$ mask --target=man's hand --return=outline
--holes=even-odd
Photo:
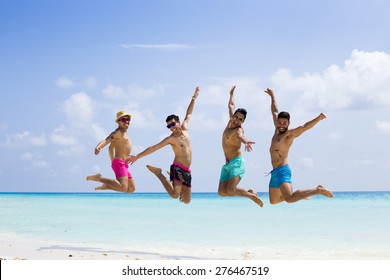
[[[130,158],[129,156],[128,161],[131,165],[138,160],[138,157],[134,155],[130,155]]]
[[[230,95],[233,95],[236,87],[235,85],[233,86],[232,87],[230,91]]]
[[[264,92],[268,94],[269,96],[273,97],[274,95],[273,90],[269,88],[267,88]]]
[[[192,98],[192,99],[196,99],[198,97],[199,91],[199,86],[196,87],[193,97]]]
[[[255,142],[249,141],[245,143],[245,151],[249,152],[253,150],[252,148],[252,144],[255,144]]]
[[[321,120],[322,120],[326,118],[326,117],[323,113],[319,113],[321,114],[317,117]]]
[[[97,155],[100,153],[101,149],[100,147],[96,147],[94,152],[96,156]]]

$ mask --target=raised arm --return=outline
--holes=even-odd
[[[196,98],[198,97],[199,91],[199,87],[196,87],[195,91],[190,102],[189,106],[188,106],[185,118],[182,124],[182,129],[187,130],[188,128],[188,123],[193,111],[194,106]]]
[[[308,122],[301,126],[291,130],[291,135],[295,138],[300,136],[301,134],[315,126],[319,121],[324,119],[327,117],[322,113],[320,113],[320,115]]]
[[[235,108],[234,93],[236,86],[232,86],[231,90],[230,91],[230,96],[228,105],[229,113],[229,114],[230,119],[233,115],[235,110]]]
[[[277,124],[277,120],[279,111],[278,112],[278,107],[276,102],[274,93],[272,89],[268,88],[264,91],[271,97],[271,111],[273,119],[273,121],[276,128]]]
[[[170,139],[172,139],[168,136],[159,143],[154,145],[147,148],[143,151],[137,155],[133,156],[135,155],[130,156],[129,162],[132,164],[140,158],[141,158],[155,152],[156,151],[164,147],[169,144],[170,144]]]

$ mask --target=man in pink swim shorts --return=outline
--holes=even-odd
[[[105,139],[99,142],[95,149],[95,154],[98,155],[103,148],[108,144],[110,144],[109,149],[109,154],[112,162],[111,166],[116,176],[116,180],[105,178],[100,174],[93,175],[85,177],[87,178],[85,179],[102,183],[102,185],[94,189],[96,190],[112,190],[122,192],[131,193],[135,191],[135,184],[131,174],[128,168],[128,162],[130,155],[132,144],[131,146],[131,141],[127,134],[127,131],[130,125],[131,115],[123,111],[117,112],[116,121],[119,127],[114,131]]]

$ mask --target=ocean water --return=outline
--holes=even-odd
[[[101,193],[0,193],[0,236],[16,236],[23,238],[49,241],[53,243],[71,243],[86,246],[96,245],[120,248],[188,248],[188,250],[203,248],[228,248],[242,250],[326,250],[362,251],[379,252],[385,258],[390,256],[390,192],[336,192],[334,198],[330,199],[320,196],[314,196],[308,201],[302,201],[291,204],[283,203],[276,205],[269,205],[267,193],[258,193],[265,204],[262,209],[248,199],[236,197],[221,198],[215,193],[194,193],[190,204],[186,205],[170,198],[164,193],[142,193],[130,194]]]

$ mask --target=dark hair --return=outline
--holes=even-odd
[[[246,109],[242,108],[238,108],[234,113],[235,115],[237,112],[243,114],[244,118],[245,121],[247,113]]]
[[[288,120],[289,122],[290,120],[290,114],[287,112],[282,111],[282,113],[281,111],[278,115],[278,119],[280,118],[284,118]]]
[[[170,115],[166,118],[166,122],[168,122],[173,119],[176,121],[174,122],[178,122],[179,121],[179,117],[173,114],[174,115]]]

